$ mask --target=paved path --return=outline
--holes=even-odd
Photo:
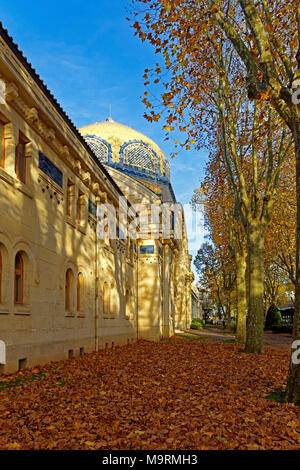
[[[187,331],[188,333],[203,337],[207,337],[208,339],[221,340],[235,339],[235,335],[226,334],[225,335],[223,331],[216,328],[207,328],[209,329],[197,330],[191,329]]]
[[[292,338],[290,335],[284,334],[274,334],[269,332],[265,332],[264,335],[265,344],[271,347],[274,347],[278,349],[285,350],[290,350],[291,348]]]
[[[289,350],[291,347],[292,340],[291,336],[284,334],[274,334],[270,332],[265,332],[264,337],[265,345],[278,349],[283,350]],[[207,338],[208,340],[221,341],[231,340],[235,339],[235,336],[228,333],[225,333],[221,330],[217,328],[209,328],[202,330],[187,330],[186,333],[192,334],[203,337]]]

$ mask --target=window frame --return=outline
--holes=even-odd
[[[73,200],[72,199],[74,195],[74,182],[70,179],[68,179],[67,182],[67,188],[66,207],[66,216],[70,218],[72,218],[74,217],[74,213]]]
[[[71,217],[71,186],[72,185],[68,184],[67,189],[67,210],[66,212],[67,216]]]
[[[15,257],[14,281],[14,301],[15,305],[23,305],[23,304],[24,296],[23,298],[24,290],[24,263],[22,253],[18,252]],[[16,285],[17,287],[17,275],[20,276],[20,300],[17,300],[16,296],[17,292]],[[20,269],[17,270],[16,266],[16,262],[18,258],[20,261]]]
[[[81,219],[82,213],[81,215],[82,210],[81,205],[80,196],[78,196],[77,201],[77,221],[80,226],[81,222],[82,218]]]
[[[26,144],[27,142],[21,137],[19,137],[19,141],[16,147],[15,162],[15,172],[17,177],[21,182],[25,184],[26,182]],[[23,160],[23,174],[21,179],[19,172],[20,160],[20,159],[20,145],[22,145],[24,149]]]
[[[85,217],[84,208],[84,202],[83,200],[85,195],[84,194],[84,193],[79,190],[78,191],[76,209],[76,214],[77,224],[80,226],[82,226],[84,222]]]
[[[66,311],[70,311],[71,304],[70,300],[71,288],[71,279],[72,271],[69,267],[66,272],[65,279],[65,309]]]
[[[77,311],[80,312],[82,311],[82,299],[83,281],[83,276],[82,272],[79,272],[77,276],[76,294],[77,306]]]

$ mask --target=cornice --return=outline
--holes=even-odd
[[[88,165],[86,160],[84,160],[82,154],[80,159],[75,157],[69,145],[65,145],[59,138],[54,128],[48,126],[39,113],[38,109],[35,107],[30,107],[20,95],[18,86],[13,82],[6,82],[6,100],[9,105],[12,106],[25,121],[55,152],[63,161],[75,174],[90,191],[96,196],[102,196],[102,192],[101,189],[110,192],[104,183],[101,175],[97,174],[98,169],[92,168]]]
[[[96,195],[94,183],[98,183],[106,192],[111,193],[116,201],[119,196],[124,196],[120,189],[86,143],[75,126],[25,57],[0,23],[0,33],[1,61],[15,79],[1,78],[6,82],[7,92],[7,101],[24,119],[57,153],[77,175],[92,192]],[[69,146],[57,135],[63,130],[63,137],[69,141]],[[21,88],[24,94],[28,95],[28,101],[20,95]],[[20,90],[14,80],[20,81]],[[50,121],[54,126],[50,126],[46,121]],[[55,128],[59,129],[57,134]],[[36,107],[31,104],[36,103]]]

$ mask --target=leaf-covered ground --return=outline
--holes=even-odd
[[[284,386],[288,370],[289,352],[269,348],[265,354],[257,356],[241,353],[241,347],[235,344],[207,343],[179,338],[171,342],[154,343],[143,341],[136,344],[85,355],[76,358],[21,372],[12,376],[0,378],[0,449],[227,449],[300,449],[300,409],[290,404],[279,404],[266,398],[271,392]]]

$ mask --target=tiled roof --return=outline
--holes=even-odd
[[[53,105],[57,111],[61,116],[64,120],[68,126],[90,155],[101,170],[104,175],[112,184],[118,192],[118,193],[123,196],[122,191],[109,174],[105,168],[97,158],[83,138],[74,124],[51,92],[28,60],[10,35],[9,35],[7,30],[3,26],[1,21],[0,23],[0,35],[12,51],[17,58],[22,64],[28,72],[45,95]]]

